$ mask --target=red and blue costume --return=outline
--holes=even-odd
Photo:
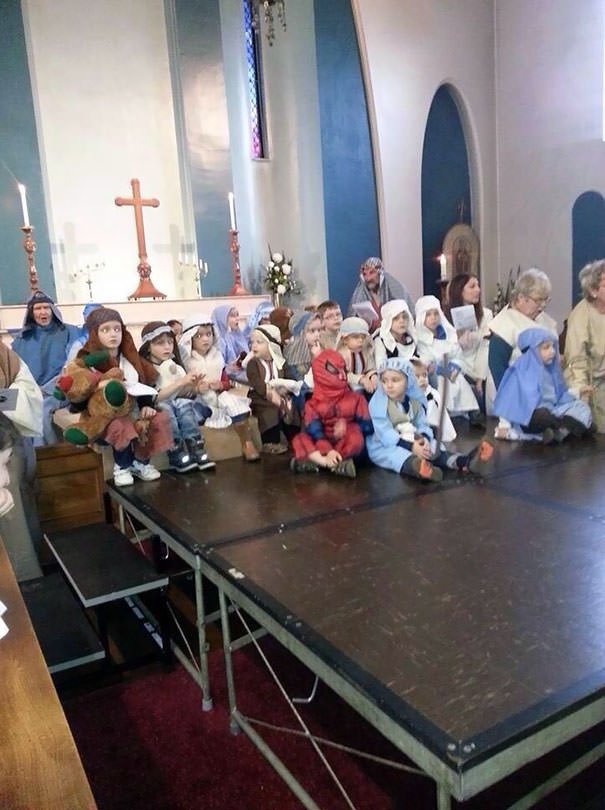
[[[327,348],[314,358],[311,365],[313,377],[313,394],[305,403],[301,431],[291,441],[296,460],[306,459],[311,452],[318,451],[324,455],[335,449],[344,459],[358,457],[364,449],[364,437],[374,432],[365,398],[361,393],[353,392],[347,384],[345,361],[339,352]]]

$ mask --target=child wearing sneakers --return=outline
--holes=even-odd
[[[374,434],[368,437],[367,446],[369,457],[374,464],[403,475],[427,481],[439,482],[443,479],[442,468],[479,474],[492,455],[494,447],[485,439],[468,455],[447,452],[442,444],[436,442],[425,415],[426,399],[417,385],[412,366],[405,360],[398,358],[389,358],[378,368],[379,385],[370,402],[369,409],[374,429]]]
[[[210,460],[205,450],[199,427],[200,420],[208,413],[208,409],[196,401],[199,376],[195,371],[186,372],[181,362],[174,332],[168,324],[160,321],[153,321],[142,328],[141,337],[143,342],[139,350],[140,356],[151,363],[159,374],[154,384],[158,392],[155,401],[159,408],[168,414],[170,421],[174,443],[173,448],[168,451],[169,466],[177,472],[184,473],[195,469],[204,470],[214,467],[215,463]]]
[[[499,385],[493,408],[494,414],[511,423],[511,431],[508,435],[520,440],[529,438],[540,439],[546,444],[563,441],[569,435],[581,437],[588,433],[592,423],[591,411],[589,405],[576,397],[568,390],[561,371],[555,335],[539,326],[523,330],[516,341],[522,354],[508,367]]]
[[[123,373],[127,390],[137,400],[138,414],[113,420],[105,434],[105,441],[112,446],[114,458],[113,478],[115,486],[125,486],[133,484],[133,476],[148,482],[160,478],[160,472],[148,462],[152,454],[169,449],[172,445],[172,436],[167,415],[151,407],[156,393],[153,387],[157,374],[153,366],[138,355],[131,333],[125,327],[118,311],[104,307],[99,307],[91,312],[86,319],[88,338],[78,356],[102,350],[108,352],[108,359],[95,366],[101,373],[117,366]],[[134,420],[135,415],[147,425],[143,438],[135,430]]]
[[[356,478],[355,458],[361,455],[364,449],[364,437],[373,431],[366,401],[362,393],[351,391],[347,383],[345,363],[341,353],[327,349],[317,355],[311,363],[314,385],[312,396],[307,400],[304,408],[303,425],[300,433],[291,441],[295,456],[291,462],[291,471],[296,472],[317,472],[322,468],[338,475]]]

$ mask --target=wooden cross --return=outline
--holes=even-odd
[[[114,202],[118,206],[130,205],[134,207],[139,262],[137,269],[140,280],[137,288],[134,293],[128,296],[128,300],[136,300],[142,298],[166,298],[166,295],[158,291],[150,280],[151,270],[147,257],[142,210],[144,206],[157,208],[160,204],[159,200],[155,198],[142,198],[140,191],[140,181],[136,178],[131,179],[132,198],[116,197]]]

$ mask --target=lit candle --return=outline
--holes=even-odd
[[[228,197],[229,208],[230,220],[230,227],[232,231],[236,231],[237,229],[235,207],[234,198],[234,194],[231,192],[229,192]]]
[[[23,216],[23,223],[24,227],[30,227],[29,217],[26,196],[26,187],[22,184],[18,182],[18,187],[21,199],[22,210]]]
[[[204,274],[207,275],[208,273],[208,263],[206,262],[204,262]]]
[[[440,276],[441,280],[447,280],[447,263],[445,254],[441,253],[439,257],[440,267]]]

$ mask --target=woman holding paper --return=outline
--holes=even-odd
[[[477,277],[468,273],[461,273],[454,276],[448,285],[446,315],[456,329],[461,353],[460,357],[463,373],[473,387],[482,411],[485,412],[485,383],[488,372],[489,325],[493,317],[492,311],[481,304],[481,289]]]

